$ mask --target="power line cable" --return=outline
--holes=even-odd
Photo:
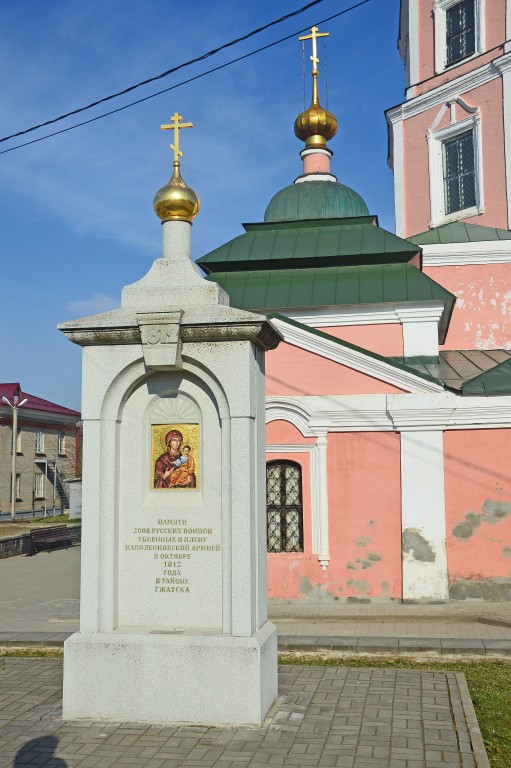
[[[15,146],[5,150],[0,151],[0,155],[2,155],[75,129],[94,122],[132,107],[209,75],[273,47],[295,37],[310,28],[305,27],[275,41],[248,53],[238,57],[178,83],[130,103],[92,118],[32,140]],[[337,13],[316,22],[316,25],[324,24],[349,12],[371,1],[372,0],[359,0],[361,1]],[[29,131],[25,131],[2,140],[3,141],[16,135],[21,135]]]
[[[312,0],[308,4],[297,10],[281,17],[242,36],[230,41],[195,58],[176,66],[161,73],[110,95],[97,100],[87,105],[71,111],[52,119],[2,138],[0,138],[0,143],[36,130],[42,127],[50,125],[92,108],[100,104],[126,94],[136,89],[155,81],[166,77],[182,69],[211,57],[224,50],[248,39],[266,30],[302,13],[325,1],[323,0]]]

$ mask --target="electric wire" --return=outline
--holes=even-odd
[[[36,130],[42,127],[50,125],[82,112],[88,110],[105,102],[126,94],[132,91],[157,80],[164,78],[182,69],[211,57],[224,50],[248,39],[266,30],[302,13],[325,1],[323,0],[312,0],[308,4],[297,10],[268,23],[242,36],[230,41],[195,58],[167,70],[155,76],[146,79],[115,93],[102,98],[52,119],[2,138],[0,138],[0,143]]]
[[[0,155],[8,153],[70,131],[127,109],[202,78],[264,51],[295,37],[310,28],[306,27],[252,51],[171,86],[102,114],[68,127],[0,151]],[[324,24],[372,1],[370,0],[361,0],[355,4],[339,12],[317,22],[316,25]],[[0,140],[2,142],[57,121],[113,97],[112,96],[80,110],[76,110],[56,119],[39,125]],[[123,94],[133,89],[127,89]]]

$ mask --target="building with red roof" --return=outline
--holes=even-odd
[[[4,517],[11,512],[13,421],[13,400],[18,397],[18,403],[25,402],[18,406],[16,445],[16,512],[31,511],[37,514],[42,510],[65,509],[69,507],[69,481],[80,476],[81,432],[81,413],[74,410],[22,391],[20,382],[0,383],[0,514]]]

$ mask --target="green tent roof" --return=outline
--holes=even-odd
[[[420,246],[434,244],[449,244],[465,242],[476,242],[506,240],[511,239],[511,231],[462,222],[455,222],[433,228],[409,238],[410,242]]]
[[[383,265],[293,269],[222,272],[210,274],[207,279],[218,283],[230,296],[231,305],[241,309],[265,311],[292,308],[300,308],[426,301],[440,301],[445,305],[439,328],[440,341],[444,339],[455,300],[453,295],[413,266],[406,264],[385,264]]]
[[[198,262],[206,273],[253,269],[284,269],[298,267],[344,266],[366,264],[386,264],[394,262],[409,262],[416,257],[420,260],[420,248],[375,225],[375,218],[369,216],[350,218],[293,222],[244,224],[246,232],[200,258]]]

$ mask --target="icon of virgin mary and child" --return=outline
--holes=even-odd
[[[172,429],[165,435],[165,443],[167,447],[167,452],[161,455],[155,462],[154,477],[154,489],[196,488],[195,464],[189,445],[183,445],[183,434],[178,430]]]

